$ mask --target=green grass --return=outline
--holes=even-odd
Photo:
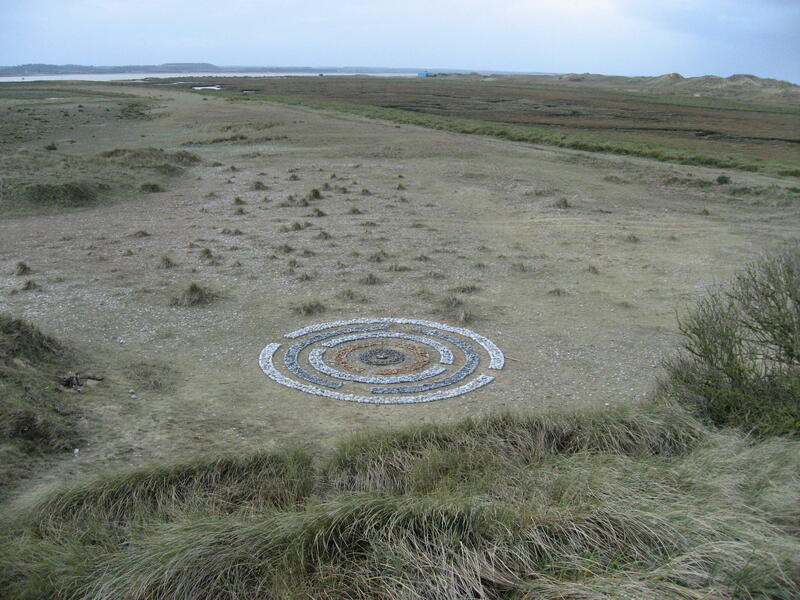
[[[79,528],[82,524],[101,521],[110,522],[120,527],[131,527],[135,524],[155,519],[169,521],[180,513],[212,509],[221,513],[235,513],[245,506],[249,509],[295,507],[312,493],[314,482],[314,473],[309,455],[301,450],[286,452],[257,452],[246,455],[198,458],[188,462],[129,470],[85,480],[76,485],[46,495],[37,501],[28,514],[38,530],[57,531],[67,523]]]
[[[200,161],[199,157],[187,151],[168,152],[157,148],[132,149],[120,148],[90,156],[78,156],[43,150],[25,150],[0,156],[0,171],[9,175],[0,179],[0,212],[11,215],[37,213],[50,213],[63,210],[90,207],[128,197],[138,197],[135,193],[142,184],[160,185],[165,179],[179,175]]]
[[[57,390],[56,375],[63,374],[75,359],[73,353],[59,342],[27,322],[5,314],[0,314],[0,496],[4,495],[17,479],[30,475],[34,463],[44,455],[61,452],[73,448],[81,438],[78,423],[81,411],[72,395]]]
[[[618,140],[601,135],[554,129],[535,125],[518,125],[387,108],[343,102],[328,101],[288,96],[265,95],[257,97],[273,102],[333,111],[401,123],[460,133],[491,136],[512,141],[548,145],[577,150],[639,157],[686,165],[733,169],[752,172],[761,172],[786,176],[800,176],[796,163],[773,161],[766,163],[744,155],[733,156],[729,153],[699,152],[667,144]]]
[[[98,476],[23,499],[6,515],[9,525],[0,543],[0,598],[108,599],[403,598],[621,598],[633,600],[703,598],[794,598],[800,591],[800,520],[796,503],[800,443],[781,439],[754,444],[735,434],[712,433],[675,406],[647,406],[580,413],[521,416],[503,415],[449,424],[361,434],[315,464],[304,451],[261,452],[122,471]]]
[[[62,84],[54,86],[51,82],[15,82],[11,83],[0,83],[0,99],[19,100],[45,100],[52,97],[79,99],[136,98],[135,95],[89,89],[83,84]]]

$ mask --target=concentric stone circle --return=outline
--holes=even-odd
[[[286,334],[287,346],[274,342],[264,347],[259,358],[259,366],[269,378],[285,386],[315,395],[362,403],[383,404],[403,404],[427,402],[458,396],[487,385],[495,377],[481,372],[484,368],[497,371],[504,367],[504,355],[492,341],[468,329],[420,319],[382,317],[354,319],[315,324]]]

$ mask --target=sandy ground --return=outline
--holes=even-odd
[[[661,183],[668,176],[715,179],[722,171],[558,150],[261,103],[234,103],[176,92],[163,92],[158,117],[111,130],[90,125],[69,151],[86,154],[119,147],[180,148],[180,143],[220,137],[223,125],[277,122],[262,134],[285,139],[191,146],[205,161],[169,183],[166,191],[66,214],[4,218],[0,224],[0,310],[26,318],[79,349],[87,365],[108,378],[74,400],[85,406],[86,441],[78,460],[66,459],[50,475],[61,478],[69,471],[215,451],[299,444],[325,448],[364,426],[437,422],[506,409],[527,411],[625,404],[642,400],[653,386],[661,361],[677,344],[676,316],[710,286],[729,277],[743,263],[800,231],[798,206],[728,202],[714,191]],[[441,304],[454,287],[473,284],[480,290],[460,296],[475,319],[465,326],[494,340],[510,359],[491,385],[460,397],[421,405],[367,406],[312,396],[283,387],[266,378],[256,363],[261,348],[287,332],[313,323],[366,316],[400,316],[457,324]],[[127,365],[143,361],[167,367],[174,373],[168,390],[127,392],[137,384],[125,375]],[[222,293],[224,298],[206,308],[169,307],[169,298],[193,280]],[[308,207],[280,206],[290,194],[300,197],[327,184],[348,187],[348,195],[328,190]],[[41,291],[11,293],[22,281],[9,273],[19,259],[29,264]],[[293,313],[292,306],[318,299],[328,310],[310,317]],[[770,178],[734,172],[728,174],[741,185],[770,185]],[[372,272],[383,282],[369,287],[357,281]],[[294,221],[312,223],[301,231],[280,232]],[[156,268],[165,253],[178,264],[172,269]],[[366,296],[363,301],[341,299],[345,288]],[[375,264],[367,258],[382,249],[390,258]],[[215,264],[200,258],[204,247],[218,257]],[[408,271],[387,271],[391,264],[407,265]],[[566,197],[569,209],[553,206]],[[252,189],[258,179],[269,189]],[[326,216],[309,216],[318,207]]]

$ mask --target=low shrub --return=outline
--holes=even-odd
[[[673,399],[707,421],[719,426],[735,426],[760,436],[782,434],[800,437],[800,305],[800,243],[795,243],[784,250],[768,255],[747,267],[726,287],[710,292],[680,322],[683,352],[666,363],[667,377],[660,383],[660,393]]]

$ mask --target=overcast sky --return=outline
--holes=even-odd
[[[590,72],[626,75],[649,75],[677,72],[687,75],[750,73],[800,83],[800,0],[294,0],[0,0],[0,65],[35,63],[114,65],[177,62],[209,62],[221,65],[278,66],[372,66],[556,72]]]

